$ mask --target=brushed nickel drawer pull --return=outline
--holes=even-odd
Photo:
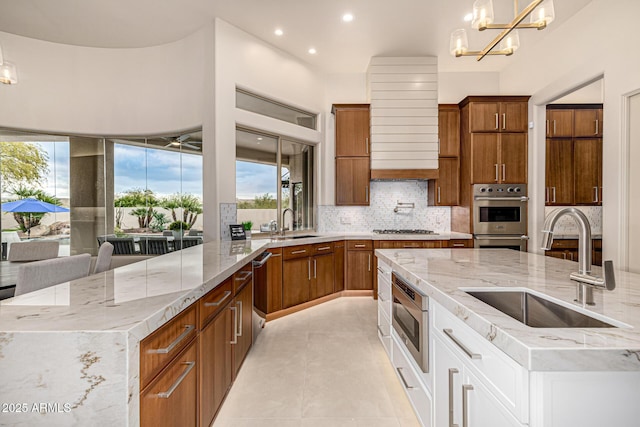
[[[448,382],[449,400],[448,406],[449,412],[449,427],[458,427],[458,425],[453,423],[454,405],[453,406],[454,392],[454,387],[453,383],[454,379],[453,376],[458,373],[459,373],[458,369],[454,368],[450,368],[448,371],[448,375],[449,383]]]
[[[553,193],[553,203],[556,203],[556,187],[552,187]]]
[[[463,384],[462,388],[462,392],[463,418],[462,426],[464,427],[468,427],[468,418],[469,420],[468,411],[468,392],[474,390],[474,387],[470,384]]]
[[[556,132],[556,120],[553,120],[553,133],[555,136]]]
[[[499,129],[499,114],[497,113],[495,113],[495,128],[496,130]]]
[[[453,330],[451,329],[443,329],[443,332],[465,353],[472,359],[480,359],[482,358],[481,354],[475,353],[474,353],[470,350],[456,338],[453,334]]]
[[[243,302],[238,300],[235,304],[239,306],[238,319],[239,319],[238,324],[238,331],[237,336],[240,337],[243,335]]]
[[[295,250],[297,251],[292,251],[291,254],[297,254],[306,253],[306,250]]]
[[[195,361],[190,362],[182,362],[183,365],[187,365],[187,367],[184,371],[178,378],[176,381],[167,391],[158,393],[157,397],[165,399],[168,399],[172,394],[179,386],[189,373],[195,366]]]
[[[366,154],[369,154],[369,138],[367,138],[369,137],[365,138],[366,150]]]
[[[314,278],[317,278],[317,261],[318,260],[314,259]]]
[[[465,247],[465,244],[463,243],[453,243],[453,247]]]
[[[503,182],[506,181],[506,164],[502,164],[502,178]]]
[[[403,367],[401,367],[396,368],[396,369],[406,389],[414,389],[415,387],[408,384],[402,372]]]
[[[599,131],[599,121],[597,118],[595,121],[595,135],[598,135]]]
[[[438,190],[437,203],[441,203],[441,188],[439,185],[437,189]]]
[[[249,278],[253,274],[252,271],[247,271],[242,273],[244,273],[241,277],[240,275],[234,279],[237,281],[244,281]]]
[[[195,325],[185,325],[184,328],[185,330],[171,343],[167,347],[163,348],[155,349],[149,349],[147,353],[154,354],[168,354],[177,346],[195,329]]]
[[[502,129],[505,130],[506,128],[506,113],[503,113],[502,116],[503,122]]]
[[[238,318],[237,307],[233,306],[229,308],[231,309],[229,310],[233,311],[234,317],[233,334],[233,338],[230,342],[230,344],[236,344],[238,343],[237,336],[237,330]]]
[[[549,120],[546,120],[546,131],[547,135],[548,135],[550,131],[549,124]]]
[[[357,248],[364,248],[367,246],[363,244],[355,244],[354,247]]]
[[[331,247],[329,246],[325,247],[321,247],[317,248],[318,251],[322,251],[331,249]]]
[[[371,254],[368,254],[368,270],[370,273],[371,269]]]
[[[225,291],[224,296],[216,302],[209,302],[204,304],[205,307],[216,307],[218,306],[231,295],[231,291]]]
[[[598,203],[599,202],[598,191],[598,187],[596,186],[594,187],[592,188],[594,188],[594,192],[595,196],[594,199],[594,203]]]
[[[498,164],[494,164],[495,168],[495,181],[498,182],[499,176],[498,168]]]

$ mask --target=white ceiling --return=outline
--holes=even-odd
[[[526,54],[526,49],[553,31],[592,0],[555,0],[556,20],[545,31],[528,30],[520,32],[522,48],[512,58],[492,57],[477,63],[473,57],[453,59],[448,52],[450,32],[457,28],[468,28],[470,49],[479,50],[497,34],[495,30],[482,33],[472,30],[461,18],[471,10],[473,0],[151,0],[0,0],[0,31],[54,42],[84,46],[115,48],[144,47],[163,44],[184,38],[218,17],[329,73],[352,73],[365,71],[372,56],[438,56],[440,71],[498,71],[519,55]],[[507,22],[513,18],[513,0],[493,0],[497,22]],[[340,16],[349,11],[356,17],[351,23],[343,23]],[[286,34],[278,38],[273,32],[276,27],[281,27]],[[312,45],[319,52],[313,56],[306,52]],[[520,9],[529,3],[521,0]]]

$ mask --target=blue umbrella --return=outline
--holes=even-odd
[[[31,198],[27,198],[11,202],[3,203],[1,206],[1,210],[5,212],[30,213],[46,213],[65,212],[69,212],[69,209],[36,199]],[[28,236],[30,235],[30,228],[27,232]]]

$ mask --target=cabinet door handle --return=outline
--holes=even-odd
[[[453,376],[458,373],[459,373],[458,369],[454,368],[450,368],[448,371],[448,377],[449,381],[448,385],[449,397],[449,427],[458,427],[458,425],[453,423],[454,405],[453,401],[454,397],[454,390],[453,383],[454,379]]]
[[[357,248],[364,248],[367,246],[364,244],[355,244],[354,247]]]
[[[463,405],[462,412],[463,419],[462,426],[464,427],[468,427],[468,392],[474,390],[474,387],[470,384],[463,384],[462,389],[462,407]]]
[[[548,136],[550,131],[549,121],[547,118],[546,123],[546,132]]]
[[[154,354],[168,354],[177,346],[195,329],[195,325],[185,325],[184,330],[178,337],[165,348],[153,349],[149,349],[147,353]]]
[[[549,196],[550,190],[549,192],[549,187],[546,187],[545,190],[545,202],[548,203],[550,202],[550,196],[549,198],[550,194]]]
[[[318,260],[314,259],[314,278],[317,278],[317,261]]]
[[[499,114],[497,113],[495,113],[495,128],[496,130],[499,129]]]
[[[438,195],[437,196],[437,203],[441,203],[441,188],[442,187],[438,186],[437,191]]]
[[[237,336],[240,337],[243,335],[243,302],[238,300],[235,304],[239,306],[238,319],[238,331]]]
[[[592,188],[594,188],[594,192],[595,196],[594,197],[594,203],[598,203],[599,202],[598,191],[598,187],[596,186],[594,187]]]
[[[233,327],[233,338],[230,342],[230,344],[237,344],[238,340],[237,339],[237,330],[238,318],[237,307],[233,306],[229,308],[231,309],[229,310],[233,311],[234,318]]]
[[[503,182],[506,181],[506,164],[502,164],[502,180]]]
[[[368,204],[369,200],[369,187],[367,186],[365,186],[365,200]]]
[[[553,193],[553,203],[556,203],[556,187],[552,187]]]
[[[174,383],[167,391],[158,393],[157,397],[165,399],[168,399],[172,394],[179,386],[189,373],[195,366],[195,361],[188,362],[182,362],[183,365],[187,365],[187,367]]]
[[[209,302],[204,304],[205,307],[216,307],[218,306],[231,295],[231,291],[225,291],[224,296],[217,301],[215,302]]]
[[[599,121],[597,118],[595,121],[595,135],[598,135],[599,131]]]
[[[415,388],[414,386],[410,386],[407,382],[402,372],[403,367],[401,367],[396,368],[396,369],[406,389],[411,389]]]
[[[371,269],[371,254],[368,254],[368,270],[370,273]]]
[[[553,133],[555,136],[556,132],[556,120],[553,120]]]
[[[502,116],[503,122],[502,129],[505,130],[506,128],[506,113],[503,113]]]
[[[382,302],[386,302],[386,299],[383,298],[381,293],[379,291],[378,293],[378,299]]]
[[[308,279],[310,282],[311,278],[311,272],[310,263],[310,259],[308,259]]]
[[[461,350],[465,353],[466,353],[469,358],[474,359],[482,359],[482,358],[481,354],[475,353],[474,353],[470,350],[453,335],[453,330],[451,329],[443,329],[443,331]]]
[[[297,251],[292,251],[291,254],[294,255],[292,254],[297,254],[306,253],[306,250],[295,250]]]
[[[369,138],[367,138],[369,137],[365,138],[366,150],[366,154],[369,154]]]
[[[331,247],[329,246],[325,247],[321,247],[317,248],[318,251],[322,251],[331,249]]]
[[[383,338],[389,337],[389,335],[385,335],[383,331],[380,326],[379,324],[377,327],[377,328]]]
[[[495,181],[498,182],[499,176],[498,168],[498,164],[494,164],[495,168]]]
[[[563,254],[563,259],[566,260],[567,258],[567,254],[568,253],[564,252],[563,252],[562,256]]]

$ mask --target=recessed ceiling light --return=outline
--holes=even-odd
[[[309,54],[313,54],[312,55],[317,53],[316,49],[314,48],[310,48],[308,51]]]
[[[354,17],[351,13],[347,13],[343,15],[342,20],[345,22],[349,22],[353,21]]]
[[[277,36],[282,36],[284,33],[282,29],[278,28],[276,30],[275,28],[274,34]]]
[[[472,21],[473,17],[473,13],[469,13],[465,15],[463,19],[464,19],[465,22],[469,22]]]
[[[257,137],[258,142],[259,141],[262,141],[264,139],[261,137]]]

